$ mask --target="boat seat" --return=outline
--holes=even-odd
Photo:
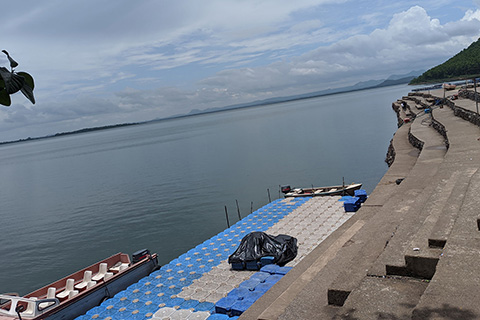
[[[29,316],[34,315],[36,303],[34,302],[28,302],[26,309],[22,312],[21,313],[22,316]],[[37,297],[30,297],[30,299],[35,300],[37,300]]]
[[[104,281],[106,281],[112,277],[113,276],[113,272],[107,272],[104,277]]]
[[[74,279],[67,279],[66,283],[66,287],[65,287],[64,291],[61,292],[56,295],[57,298],[62,299],[68,297],[70,292],[74,290]]]
[[[69,292],[68,297],[71,298],[77,295],[79,292],[78,290],[73,290]]]
[[[56,288],[54,287],[49,287],[47,291],[47,299],[52,299],[56,298]],[[42,310],[43,309],[55,303],[56,302],[43,302],[39,304],[39,306]]]
[[[127,269],[129,265],[128,263],[123,263],[119,262],[109,269],[110,271],[117,272]]]
[[[93,276],[91,280],[96,281],[98,281],[104,278],[104,277],[107,272],[107,263],[100,263],[99,268],[99,272]]]
[[[329,190],[329,192],[333,192],[338,190],[335,188],[333,188]]]
[[[75,289],[76,289],[80,290],[86,288],[89,282],[92,281],[92,271],[90,270],[88,270],[84,272],[84,276],[82,282],[78,283],[79,284],[75,285]]]
[[[322,190],[317,190],[313,193],[318,194],[319,194],[323,192]]]
[[[55,298],[56,290],[56,288],[54,287],[49,287],[47,293],[47,299],[51,299]]]

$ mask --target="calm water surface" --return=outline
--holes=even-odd
[[[278,185],[304,186],[341,184],[343,176],[346,182],[361,182],[370,193],[387,170],[384,160],[389,142],[396,129],[396,118],[390,104],[410,91],[410,87],[398,86],[341,94],[254,108],[203,115],[154,123],[9,145],[0,146],[0,292],[17,292],[24,294],[117,252],[130,253],[145,247],[160,254],[160,263],[166,263],[226,228],[224,205],[228,208],[232,225],[238,220],[236,201],[240,204],[241,216],[249,215],[252,201],[254,210],[269,202],[267,188],[273,200],[278,198]]]

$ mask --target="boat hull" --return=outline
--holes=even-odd
[[[54,313],[47,315],[40,319],[51,320],[68,320],[84,314],[91,309],[99,305],[107,299],[112,297],[132,284],[137,282],[151,273],[155,269],[157,265],[154,261],[150,260],[121,275],[120,277],[111,282],[107,281],[101,286],[100,286],[93,291],[75,301],[73,301],[68,305]]]
[[[289,192],[284,195],[286,197],[301,197],[334,196],[342,196],[347,195],[354,196],[354,192],[362,187],[362,184],[353,184],[342,186],[343,185],[338,186],[334,186],[314,188],[310,188],[294,189],[293,192]]]
[[[20,311],[23,320],[66,320],[73,319],[84,314],[107,299],[112,297],[132,284],[137,282],[148,275],[153,271],[159,268],[157,254],[151,254],[147,251],[141,251],[143,255],[131,263],[128,255],[120,253],[99,262],[29,294],[23,297],[8,295],[0,295],[0,300],[4,301],[0,309],[0,320],[18,320],[19,318],[16,313],[17,307],[24,307]],[[74,281],[78,284],[86,271],[99,270],[101,264],[108,266],[108,270],[112,270],[109,276],[102,276],[97,282],[93,282],[94,285],[80,290],[77,294],[64,298],[60,298],[60,294],[53,298],[48,298],[47,291],[50,288],[55,288],[59,290],[64,290],[67,279]],[[115,269],[115,265],[123,265],[123,268]],[[25,310],[26,305],[33,307]]]

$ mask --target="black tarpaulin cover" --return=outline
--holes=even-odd
[[[233,254],[228,257],[228,264],[252,261],[259,261],[261,257],[271,256],[275,258],[274,263],[278,265],[282,266],[295,258],[297,254],[297,239],[293,237],[286,235],[271,236],[263,232],[251,232],[243,238],[239,246]]]

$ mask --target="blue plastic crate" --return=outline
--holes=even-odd
[[[361,207],[359,205],[351,204],[344,204],[344,208],[345,212],[354,212],[359,211],[357,210]]]
[[[361,203],[363,203],[365,202],[367,198],[367,194],[366,190],[362,189],[358,189],[360,190],[355,190],[354,193],[355,197],[357,197],[359,198]]]
[[[344,202],[344,208],[346,212],[356,212],[360,207],[361,203],[360,198],[356,197],[352,197],[351,199],[346,199]]]

